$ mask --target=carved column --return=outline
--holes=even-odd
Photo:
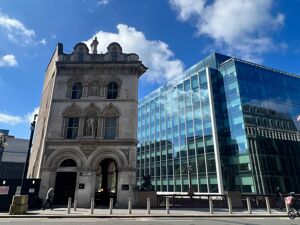
[[[102,85],[104,86],[101,86],[101,90],[100,97],[106,97],[106,88],[107,90],[106,86]]]
[[[116,120],[116,138],[120,137],[119,136],[119,117],[117,117]]]
[[[71,94],[71,87],[72,86],[68,85],[67,86],[66,96],[64,97],[69,98],[70,98]]]
[[[88,85],[86,84],[84,84],[83,87],[82,97],[87,97],[88,95]]]
[[[68,120],[67,117],[63,117],[62,129],[61,136],[61,137],[65,137],[66,136],[66,132],[67,124]]]
[[[103,137],[103,117],[99,116],[97,119],[97,124],[98,128],[97,133],[97,138],[98,136],[101,140]]]
[[[82,137],[84,135],[85,121],[85,117],[81,116],[79,119],[79,124],[78,133],[78,137]]]

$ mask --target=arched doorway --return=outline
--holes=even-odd
[[[112,198],[114,199],[114,203],[116,202],[117,194],[117,182],[118,176],[117,165],[115,161],[112,159],[108,158],[101,161],[96,175],[96,184],[95,201],[96,205],[105,206],[109,204],[109,199]]]
[[[67,205],[68,201],[68,198],[71,197],[73,202],[74,198],[75,190],[76,186],[77,174],[76,169],[77,171],[77,165],[75,161],[71,159],[67,159],[62,162],[57,170],[56,176],[55,187],[54,191],[55,191],[53,203],[56,205]]]

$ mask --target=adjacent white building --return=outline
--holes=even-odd
[[[28,148],[29,140],[27,139],[16,138],[15,136],[9,135],[8,134],[9,130],[1,130],[0,128],[0,135],[5,135],[5,144],[0,144],[0,178],[3,179],[21,179],[22,177],[24,166],[26,159],[26,155]]]

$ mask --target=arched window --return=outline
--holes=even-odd
[[[79,121],[79,117],[70,117],[68,118],[67,127],[66,138],[69,139],[75,139],[77,137],[78,133]]]
[[[259,126],[261,126],[261,120],[258,116],[256,119],[256,124]]]
[[[60,167],[77,167],[77,166],[76,162],[72,159],[67,159],[63,161],[60,165]]]
[[[263,118],[263,126],[268,126],[267,119],[265,118]]]
[[[71,99],[80,99],[82,95],[82,84],[79,82],[77,82],[73,84],[72,88]]]
[[[118,96],[118,84],[115,82],[111,82],[108,84],[107,91],[107,99],[116,99]]]
[[[275,126],[276,128],[280,128],[280,124],[278,120],[275,121]]]
[[[273,127],[274,127],[274,122],[271,118],[269,121],[270,122],[270,126]]]
[[[105,118],[104,135],[104,139],[114,139],[117,135],[117,119],[119,118],[115,117],[107,117]]]
[[[118,59],[118,55],[117,48],[115,47],[112,48],[111,56],[111,60],[113,61],[117,61]]]

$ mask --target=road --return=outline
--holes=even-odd
[[[248,218],[243,217],[239,218],[140,218],[132,219],[128,218],[120,219],[108,219],[86,218],[79,219],[77,218],[63,219],[51,218],[23,219],[0,218],[0,224],[6,225],[55,225],[53,224],[60,225],[83,225],[81,224],[88,225],[269,225],[300,225],[300,218],[296,218],[295,220],[291,220],[287,218]]]

